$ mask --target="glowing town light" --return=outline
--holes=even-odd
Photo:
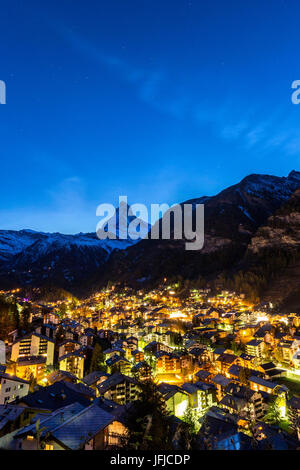
[[[185,416],[184,415],[187,409],[188,405],[187,401],[182,401],[184,402],[179,403],[176,408],[176,415],[179,417]]]
[[[186,318],[186,315],[179,311],[171,313],[169,317],[170,319],[177,318]]]
[[[267,321],[269,320],[268,316],[257,316],[257,322],[262,322]]]
[[[280,413],[282,418],[285,418],[286,416],[286,406],[283,405],[279,407]]]

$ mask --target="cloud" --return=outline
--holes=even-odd
[[[240,121],[242,122],[237,122],[230,125],[225,125],[225,127],[220,129],[221,136],[225,139],[228,140],[235,140],[241,137],[243,134],[248,128],[248,123],[244,121]]]
[[[82,36],[60,26],[57,30],[72,47],[102,66],[104,66],[119,76],[122,80],[135,87],[137,97],[142,101],[160,112],[170,115],[176,118],[183,118],[192,102],[188,97],[178,94],[172,95],[170,88],[170,77],[164,67],[154,69],[150,67],[139,67],[110,54],[106,54],[92,43]]]
[[[296,138],[292,138],[287,142],[286,140],[284,147],[287,154],[292,156],[296,155],[300,156],[300,137],[294,137]],[[299,162],[298,163],[299,165]]]
[[[299,132],[292,120],[288,108],[284,109],[276,106],[267,110],[260,104],[249,106],[249,100],[232,92],[228,91],[228,96],[218,100],[216,96],[196,98],[192,90],[186,89],[178,91],[174,75],[169,75],[166,69],[159,68],[155,69],[139,67],[112,55],[104,54],[97,46],[80,35],[61,27],[60,32],[71,45],[85,55],[104,66],[116,74],[123,80],[135,87],[137,97],[142,101],[158,111],[180,120],[187,119],[200,127],[209,125],[217,136],[224,141],[235,143],[243,149],[266,153],[278,150],[289,156],[298,154],[300,150]]]

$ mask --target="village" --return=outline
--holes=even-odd
[[[62,301],[38,303],[22,298],[18,290],[0,293],[16,303],[20,311],[25,303],[30,314],[27,331],[18,328],[8,333],[0,348],[0,448],[34,449],[42,447],[47,450],[93,448],[109,449],[126,445],[126,412],[139,398],[144,383],[153,382],[176,428],[182,423],[189,423],[200,447],[212,449],[244,449],[267,445],[287,449],[297,447],[300,434],[300,315],[296,313],[282,314],[271,304],[251,305],[240,295],[228,291],[213,294],[209,289],[190,289],[182,296],[177,283],[168,283],[166,278],[161,287],[149,291],[118,287],[111,285],[85,300],[71,299]],[[76,429],[80,422],[80,436],[68,432],[68,427]],[[88,417],[105,414],[97,425]],[[36,427],[37,419],[45,430],[40,437]]]

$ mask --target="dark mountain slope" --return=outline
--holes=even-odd
[[[260,269],[265,273],[266,279],[266,284],[261,293],[262,299],[276,304],[285,310],[289,311],[293,310],[300,311],[300,188],[292,196],[289,201],[280,208],[275,215],[270,217],[265,225],[260,228],[257,233],[252,239],[248,249],[247,257],[250,261],[250,266],[255,266],[255,270]]]
[[[126,240],[99,240],[95,233],[89,234],[63,235],[58,233],[50,234],[25,230],[23,231],[0,231],[0,286],[5,289],[14,287],[51,285],[73,291],[78,289],[82,281],[102,269],[113,250],[125,249],[131,243]]]

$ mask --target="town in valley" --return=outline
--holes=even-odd
[[[1,325],[0,364],[0,448],[17,450],[36,449],[52,450],[113,449],[201,450],[298,449],[300,434],[300,315],[296,313],[282,313],[271,302],[253,305],[243,295],[228,291],[213,292],[208,288],[184,288],[181,282],[170,282],[165,278],[158,288],[136,290],[111,284],[84,300],[72,296],[58,301],[36,301],[25,298],[22,290],[2,291],[0,295]]]

